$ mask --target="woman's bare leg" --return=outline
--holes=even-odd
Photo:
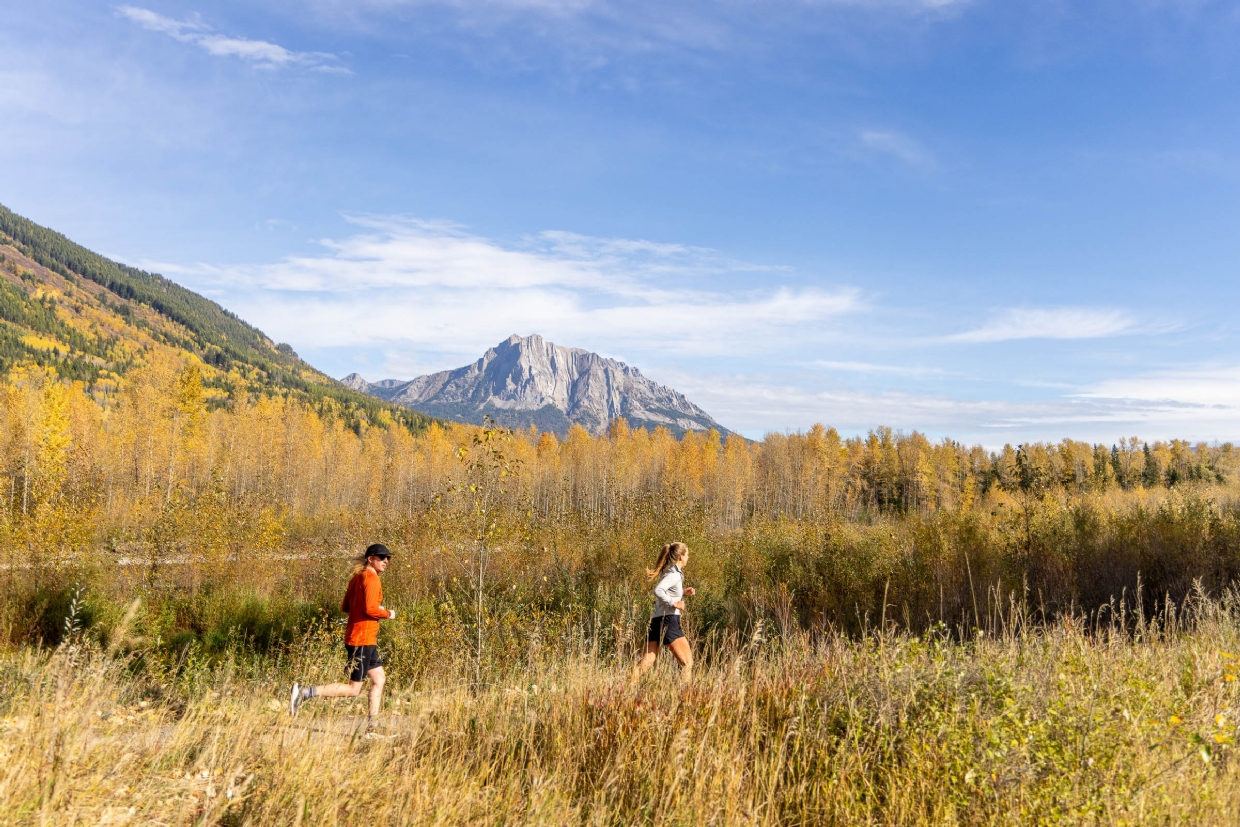
[[[631,680],[635,681],[651,668],[655,662],[659,651],[659,643],[647,641],[643,655],[635,665],[632,672]]]
[[[385,683],[385,673],[383,667],[379,666],[371,669],[366,673],[371,681],[371,687],[369,691],[368,704],[368,717],[373,720],[378,714],[381,704],[382,695]]]
[[[370,679],[371,684],[368,694],[368,717],[372,719],[377,715],[381,706],[382,695],[385,684],[385,673],[383,667],[376,667],[367,671],[366,677]],[[344,698],[356,697],[360,695],[364,681],[351,681],[347,683],[337,683],[320,686],[314,689],[314,694],[319,697],[334,698],[346,697]]]
[[[364,681],[351,681],[348,683],[337,683],[320,686],[315,688],[315,694],[320,697],[357,697],[360,693]]]
[[[693,655],[689,644],[686,638],[682,637],[673,641],[669,646],[672,653],[681,665],[681,680],[682,684],[686,684],[691,680],[693,665]]]

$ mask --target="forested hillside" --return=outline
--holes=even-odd
[[[288,397],[305,401],[320,409],[331,408],[355,426],[362,421],[397,421],[417,430],[430,418],[349,390],[301,360],[287,344],[277,344],[221,306],[161,276],[113,262],[0,206],[0,373],[21,365],[47,367],[62,379],[82,382],[85,390],[103,402],[132,368],[160,360],[172,360],[199,372],[207,405],[217,405],[255,395]]]

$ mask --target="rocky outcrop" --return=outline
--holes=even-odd
[[[370,385],[360,374],[354,373],[340,380],[341,383],[350,389],[364,393],[369,393]]]
[[[478,423],[487,415],[509,427],[527,427],[532,424],[543,430],[563,435],[573,423],[594,434],[604,433],[612,421],[623,416],[632,427],[654,428],[662,426],[679,435],[687,431],[716,430],[725,435],[729,432],[683,395],[643,376],[637,369],[588,351],[555,345],[536,335],[521,337],[514,335],[487,351],[479,360],[462,368],[422,376],[406,382],[391,379],[371,384],[355,373],[340,381],[349,387],[438,417]]]

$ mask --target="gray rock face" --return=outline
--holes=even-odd
[[[365,393],[369,393],[370,384],[362,377],[358,373],[353,373],[339,381],[344,385],[353,390]]]
[[[541,430],[564,435],[572,424],[578,424],[593,434],[605,433],[612,420],[623,416],[632,427],[665,427],[676,434],[714,429],[724,435],[729,432],[681,394],[644,377],[636,368],[585,350],[558,346],[537,335],[522,337],[512,335],[469,366],[419,377],[407,382],[391,379],[371,384],[354,372],[340,381],[348,387],[442,418],[478,423],[487,415],[506,426],[523,428],[533,424]]]

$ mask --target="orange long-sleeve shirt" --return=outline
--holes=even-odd
[[[372,569],[367,568],[357,574],[350,580],[341,607],[348,615],[345,640],[346,645],[355,646],[375,645],[377,641],[378,621],[389,618],[389,613],[381,608],[382,598],[382,590],[379,576]]]

